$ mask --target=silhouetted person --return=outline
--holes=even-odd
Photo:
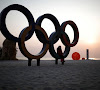
[[[61,46],[58,46],[57,50],[57,54],[60,56],[62,64],[64,64],[65,60],[64,62],[64,59],[62,51]]]

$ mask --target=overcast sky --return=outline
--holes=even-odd
[[[61,25],[64,21],[70,20],[74,21],[78,27],[79,31],[79,40],[78,44],[74,47],[72,47],[69,56],[68,54],[68,58],[71,58],[72,53],[75,52],[79,52],[81,56],[81,58],[84,57],[86,57],[86,49],[88,48],[90,51],[90,57],[93,58],[100,58],[100,48],[99,50],[100,44],[100,39],[99,41],[100,35],[100,0],[0,0],[0,12],[6,7],[12,4],[20,4],[24,6],[29,9],[33,16],[35,20],[40,16],[46,13],[49,13],[55,15]],[[23,14],[18,11],[10,11],[7,16],[6,21],[7,27],[8,29],[13,35],[18,36],[20,32],[23,28],[28,26],[28,22],[26,18]],[[37,54],[40,50],[42,47],[42,43],[39,42],[35,35],[33,35],[33,36],[30,40],[26,42],[26,46],[30,53]],[[44,28],[48,35],[49,35],[56,30],[55,29],[54,26],[50,20],[46,19],[45,19],[42,24],[42,28]],[[71,40],[72,42],[73,38],[73,31],[71,27],[69,26],[66,27],[66,32]],[[64,45],[62,44],[60,40],[53,46],[55,46],[55,50],[60,44],[62,47],[64,52]],[[2,43],[4,39],[4,38],[0,31],[0,46],[2,46]],[[44,58],[49,57],[47,58],[51,58],[49,51]],[[22,56],[19,50],[18,51],[17,57]]]

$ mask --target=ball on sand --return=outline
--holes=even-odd
[[[74,52],[72,55],[72,59],[75,60],[79,60],[80,58],[80,54],[78,52]]]

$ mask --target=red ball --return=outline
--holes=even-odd
[[[85,60],[84,56],[82,59],[83,60]]]
[[[80,58],[80,54],[78,52],[74,52],[72,55],[72,59],[75,60],[79,60]]]

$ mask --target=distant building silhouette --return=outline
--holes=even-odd
[[[86,50],[87,56],[87,61],[89,58],[89,49]]]

